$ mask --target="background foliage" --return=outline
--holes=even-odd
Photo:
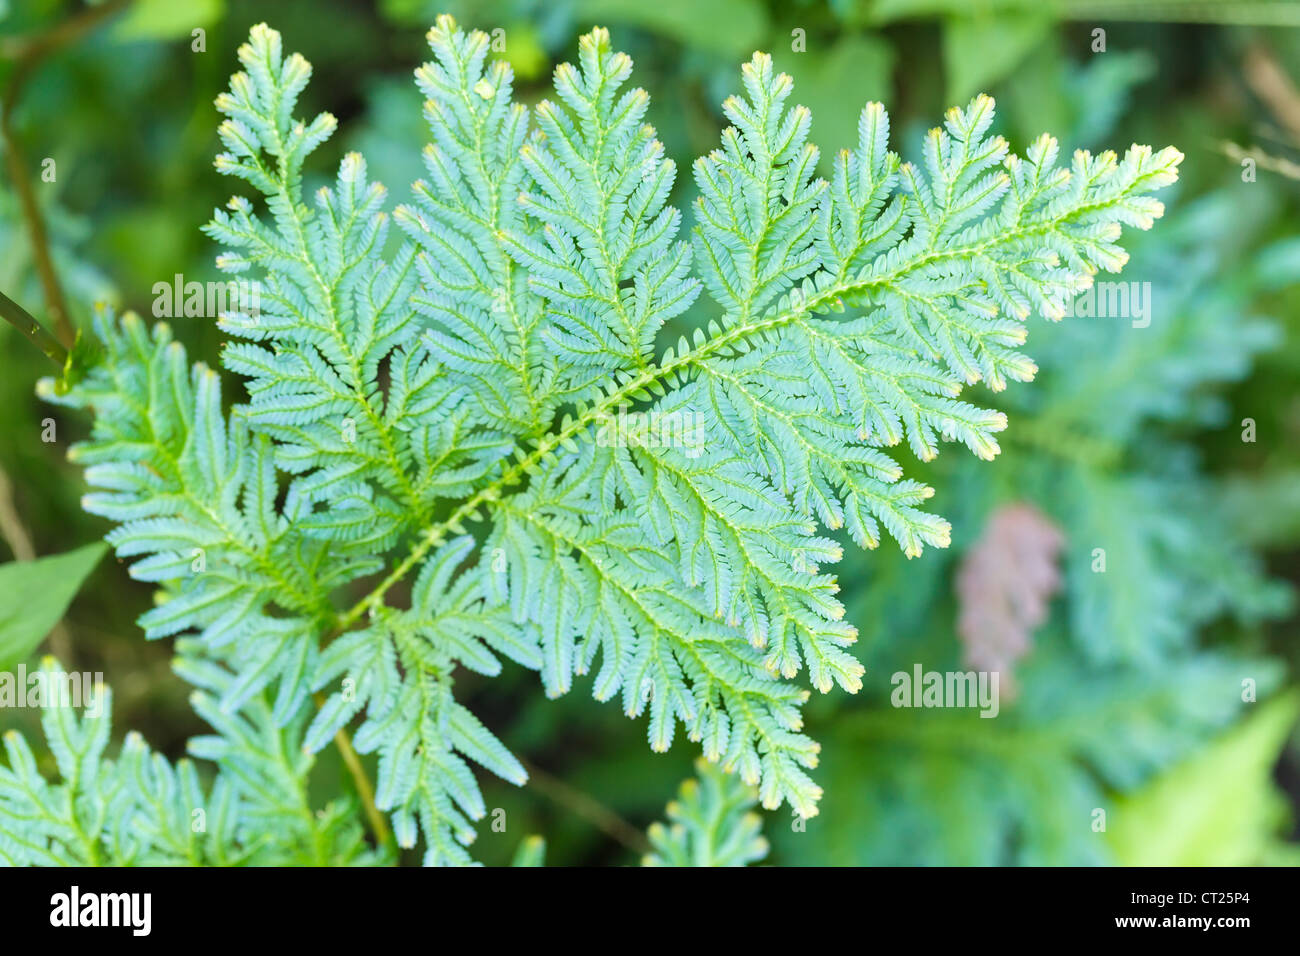
[[[1287,863],[1297,858],[1293,808],[1300,792],[1300,755],[1287,743],[1296,721],[1297,632],[1291,585],[1300,576],[1300,4],[1256,3],[755,2],[755,0],[382,1],[376,3],[141,0],[131,5],[32,0],[10,5],[0,20],[0,86],[26,79],[12,116],[72,320],[87,325],[92,304],[104,300],[149,316],[153,284],[179,274],[216,280],[215,245],[198,230],[228,195],[212,161],[217,96],[250,25],[265,18],[315,67],[302,113],[327,109],[340,118],[340,134],[321,148],[320,171],[335,168],[346,149],[361,149],[373,178],[397,190],[423,174],[417,158],[426,135],[409,71],[426,56],[423,34],[437,13],[453,12],[466,26],[503,29],[520,99],[535,103],[575,36],[599,22],[636,61],[636,80],[655,95],[649,118],[680,168],[713,147],[737,67],[757,47],[772,52],[777,67],[796,74],[796,99],[813,108],[813,135],[828,151],[851,142],[860,104],[876,98],[889,106],[897,145],[908,151],[946,107],[984,89],[999,100],[999,130],[1020,148],[1045,129],[1066,147],[1176,143],[1188,155],[1161,228],[1136,238],[1125,281],[1151,282],[1153,311],[1147,328],[1122,319],[1035,320],[1028,350],[1042,369],[1033,385],[985,395],[1011,413],[1001,455],[992,465],[960,454],[941,457],[922,469],[954,542],[909,561],[893,548],[848,550],[838,572],[866,670],[865,689],[854,698],[835,691],[810,702],[808,727],[823,744],[822,814],[798,824],[784,812],[763,815],[770,863]],[[532,858],[525,834],[545,834],[547,863],[657,862],[761,858],[766,846],[747,826],[735,847],[701,847],[690,821],[710,812],[748,814],[749,801],[707,776],[682,793],[665,826],[640,836],[691,772],[691,746],[646,752],[642,728],[580,694],[547,701],[531,676],[513,667],[490,684],[465,673],[457,684],[467,704],[514,753],[526,756],[531,784],[521,791],[481,774],[486,807],[504,809],[505,833],[483,826],[473,854],[488,864]],[[1061,534],[1059,587],[1011,664],[1016,692],[996,721],[971,712],[892,709],[888,675],[920,663],[928,670],[960,668],[970,642],[955,589],[963,556],[982,540],[992,515],[1010,504],[1030,504]],[[0,327],[0,559],[65,553],[99,538],[106,525],[80,509],[82,474],[63,458],[88,423],[37,401],[32,386],[48,369],[9,326]],[[148,589],[111,560],[100,562],[47,642],[70,669],[101,671],[114,688],[114,726],[139,729],[151,748],[172,758],[209,727],[188,703],[166,642],[145,643],[134,621],[152,602]],[[0,291],[45,316],[45,299],[20,197],[7,173],[0,184]],[[196,358],[216,359],[221,335],[207,319],[174,321],[176,335]],[[62,24],[103,20],[43,57],[24,78],[23,55]],[[325,760],[312,784],[328,795],[347,783],[341,768]],[[0,726],[33,730],[30,711],[0,711]],[[1241,680],[1258,681],[1259,702],[1240,703]],[[678,177],[675,202],[694,200],[694,182]],[[1106,808],[1109,826],[1103,835],[1090,826],[1094,808]],[[1256,157],[1258,176],[1243,182],[1241,155]],[[42,442],[43,420],[54,416],[58,441]],[[191,50],[191,30],[205,29],[206,51]],[[1104,574],[1093,572],[1093,548],[1105,547]],[[1255,442],[1242,441],[1242,419],[1253,419]],[[39,179],[42,160],[52,158],[57,176]],[[1093,52],[1098,27],[1106,29],[1106,52]]]

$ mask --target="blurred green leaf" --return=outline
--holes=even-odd
[[[145,40],[167,40],[189,36],[195,28],[208,28],[225,15],[225,0],[137,0],[115,25],[112,34],[114,39],[125,42]]]
[[[817,38],[809,37],[807,53],[797,53],[778,47],[772,51],[774,66],[796,78],[793,100],[811,109],[813,126],[812,139],[823,149],[823,160],[828,161],[835,151],[857,145],[857,125],[862,109],[869,100],[890,100],[890,78],[894,63],[894,51],[888,42],[875,36],[861,35],[838,38],[828,49],[820,48]]]
[[[12,562],[0,566],[0,669],[9,669],[27,658],[61,618],[82,584],[106,551],[108,546],[102,542],[94,542],[64,554],[49,556],[30,561]]]
[[[1273,243],[1258,253],[1255,264],[1257,278],[1262,288],[1270,290],[1283,289],[1300,283],[1300,237],[1291,236]]]
[[[944,61],[947,72],[947,100],[954,104],[963,104],[977,93],[986,91],[1011,74],[1032,50],[1043,41],[1052,25],[1049,15],[1019,12],[1012,14],[960,16],[949,19],[944,28]]]
[[[527,836],[522,840],[513,858],[511,865],[515,867],[541,867],[545,865],[546,843],[545,839],[538,835]]]
[[[1300,467],[1290,466],[1230,476],[1224,481],[1223,496],[1226,510],[1243,539],[1255,545],[1281,546],[1300,539]]]
[[[1120,802],[1109,818],[1107,832],[1120,864],[1132,866],[1231,866],[1256,864],[1266,857],[1286,816],[1285,801],[1270,777],[1272,769],[1300,714],[1300,695],[1294,691],[1259,705],[1258,711],[1189,760],[1160,775]]]
[[[593,25],[605,26],[607,21],[634,25],[650,29],[695,48],[742,58],[763,47],[768,38],[768,24],[766,12],[762,6],[742,0],[657,0],[647,3],[640,0],[578,0],[576,14],[583,31]]]
[[[506,29],[505,58],[510,64],[516,76],[522,80],[529,81],[536,80],[544,75],[549,61],[537,29],[526,21],[514,22]]]

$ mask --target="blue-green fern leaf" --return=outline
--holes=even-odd
[[[294,118],[311,68],[263,24],[253,29],[221,109],[219,170],[248,184],[260,198],[237,197],[207,225],[223,269],[257,284],[224,315],[226,369],[243,377],[248,400],[224,412],[216,373],[188,362],[168,329],[102,313],[95,322],[105,356],[65,392],[43,385],[49,400],[96,410],[95,431],[75,452],[95,489],[85,506],[116,523],[108,538],[136,577],[159,584],[161,602],[140,620],[150,637],[188,634],[180,670],[202,690],[195,704],[216,731],[194,745],[255,792],[280,773],[298,779],[314,753],[348,732],[379,767],[372,810],[387,812],[401,847],[424,840],[427,863],[463,863],[485,805],[470,763],[522,784],[523,765],[451,694],[459,668],[495,676],[504,658],[537,671],[551,696],[590,674],[594,696],[646,717],[651,749],[667,750],[680,729],[709,759],[756,788],[763,805],[816,813],[818,744],[803,731],[801,670],[815,690],[859,690],[864,673],[830,567],[843,557],[836,531],[871,549],[888,535],[910,556],[949,544],[949,523],[924,509],[933,492],[892,449],[904,445],[923,463],[948,441],[990,460],[1008,420],[965,390],[1032,379],[1036,366],[1020,351],[1030,315],[1060,318],[1065,300],[1124,263],[1121,227],[1147,228],[1163,209],[1149,194],[1175,180],[1180,153],[1134,146],[1123,157],[1078,153],[1061,168],[1054,139],[1041,137],[1019,158],[993,130],[993,100],[980,95],[927,136],[916,164],[889,151],[889,121],[880,103],[863,108],[856,145],[833,156],[824,181],[807,108],[792,104],[793,81],[760,52],[744,65],[719,148],[695,162],[693,223],[669,202],[677,172],[654,133],[646,91],[628,87],[633,62],[598,28],[579,41],[578,62],[555,70],[555,97],[529,109],[513,101],[511,67],[489,59],[489,38],[441,16],[428,36],[434,58],[416,73],[430,135],[424,178],[393,214],[401,234],[388,236],[387,194],[353,153],[311,198],[303,194],[308,159],[335,128],[333,117]],[[690,307],[713,316],[673,343],[661,333]],[[298,749],[253,767],[263,733]]]

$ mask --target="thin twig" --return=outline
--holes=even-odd
[[[1262,44],[1256,44],[1248,48],[1243,64],[1243,73],[1247,83],[1266,105],[1273,116],[1289,133],[1293,144],[1300,144],[1300,91],[1266,46]]]
[[[62,47],[73,42],[128,5],[132,0],[110,0],[104,4],[87,8],[81,13],[22,43],[17,49],[14,68],[0,104],[0,137],[3,141],[10,178],[17,193],[32,245],[33,261],[41,282],[47,310],[59,341],[66,347],[71,347],[75,334],[61,285],[53,264],[46,227],[28,177],[28,167],[12,126],[13,115],[28,79],[46,57]]]
[[[376,806],[374,788],[345,728],[341,728],[335,733],[334,741],[356,788],[371,830],[380,846],[392,846],[392,833],[383,814]],[[313,698],[318,708],[324,704],[323,698],[318,694]]]
[[[529,782],[538,792],[582,818],[612,838],[638,854],[651,853],[651,846],[643,833],[623,818],[587,794],[574,788],[525,759],[520,759],[529,775]]]
[[[1218,145],[1218,150],[1235,162],[1239,163],[1246,159],[1252,159],[1259,168],[1270,171],[1294,180],[1300,180],[1300,165],[1283,157],[1271,155],[1256,147],[1245,148],[1231,141],[1223,140]]]

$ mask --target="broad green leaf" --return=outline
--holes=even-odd
[[[1107,833],[1119,864],[1131,866],[1225,866],[1256,865],[1266,858],[1286,817],[1286,802],[1271,778],[1273,767],[1300,714],[1300,694],[1292,692],[1257,706],[1258,710],[1197,755],[1162,774],[1122,801],[1109,817]]]
[[[0,564],[0,669],[7,669],[26,659],[61,618],[83,582],[107,550],[107,544],[95,542],[63,554],[49,556],[30,561]]]

